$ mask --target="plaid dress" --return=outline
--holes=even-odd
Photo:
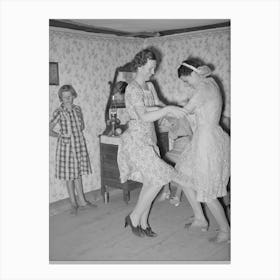
[[[60,135],[57,141],[56,156],[55,177],[61,180],[72,180],[80,178],[80,176],[85,175],[92,173],[91,168],[90,162],[85,139],[83,134],[84,124],[82,112],[80,107],[76,105],[72,105],[71,111],[63,106],[63,103],[59,108],[54,111],[53,116],[50,122],[53,126],[59,123],[60,127]]]

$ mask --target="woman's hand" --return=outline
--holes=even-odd
[[[165,107],[167,111],[167,116],[172,116],[177,118],[181,118],[187,115],[187,113],[185,109],[177,106],[167,106]]]

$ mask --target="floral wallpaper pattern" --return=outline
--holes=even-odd
[[[55,109],[59,106],[59,100],[57,94],[59,87],[68,83],[72,84],[79,96],[74,102],[82,108],[85,122],[85,129],[84,133],[87,143],[93,174],[83,178],[85,192],[100,189],[100,168],[99,141],[98,136],[105,130],[104,113],[109,93],[109,87],[108,82],[113,80],[115,69],[130,61],[138,51],[145,47],[152,46],[161,52],[162,59],[155,77],[161,94],[168,101],[178,101],[182,98],[179,92],[180,81],[177,77],[177,69],[181,61],[186,59],[189,55],[198,56],[206,62],[215,65],[214,73],[222,83],[226,98],[225,99],[226,104],[224,114],[230,116],[230,28],[217,29],[149,39],[110,37],[74,32],[54,28],[49,31],[49,62],[59,62],[59,86],[49,86],[49,111],[50,117]],[[67,191],[62,182],[54,178],[56,139],[50,137],[49,148],[50,153],[49,162],[50,203],[67,197]],[[121,114],[125,119],[125,112]]]
[[[109,94],[109,87],[108,82],[113,80],[116,68],[123,65],[132,59],[142,46],[143,41],[135,39],[112,37],[105,37],[74,32],[50,30],[49,35],[49,58],[50,62],[59,62],[59,86],[49,86],[49,111],[50,117],[55,109],[60,105],[57,93],[61,85],[71,83],[77,92],[79,96],[73,101],[82,108],[85,124],[85,129],[84,134],[86,139],[93,173],[89,176],[83,176],[83,183],[85,192],[100,188],[100,169],[99,140],[98,135],[102,133],[105,128],[104,114]],[[57,139],[50,137],[49,152],[49,172],[50,194],[50,203],[67,197],[67,190],[63,182],[54,178],[56,142]]]
[[[145,46],[151,46],[156,48],[161,54],[162,59],[155,77],[156,81],[159,86],[161,95],[169,101],[177,101],[182,98],[179,93],[180,84],[181,82],[177,76],[177,69],[182,61],[187,59],[190,56],[199,57],[207,64],[211,64],[214,68],[213,75],[215,75],[221,83],[225,99],[225,108],[223,114],[226,116],[230,116],[230,27],[194,32],[177,35],[155,38],[150,38],[145,40]]]

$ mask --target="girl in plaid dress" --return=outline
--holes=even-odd
[[[82,111],[80,107],[73,104],[73,100],[78,96],[75,90],[71,85],[64,85],[59,89],[58,94],[61,104],[54,112],[50,124],[50,136],[57,137],[55,177],[60,180],[65,180],[71,204],[71,214],[77,214],[78,206],[75,194],[75,188],[80,203],[80,207],[84,208],[88,206],[96,206],[88,201],[86,201],[83,190],[82,181],[82,175],[86,175],[91,174],[91,167],[88,153],[85,139],[83,134],[84,126]],[[58,123],[60,127],[60,133],[54,131],[53,129]]]

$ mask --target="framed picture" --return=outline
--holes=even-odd
[[[49,62],[49,85],[59,85],[59,76],[58,63],[56,62]]]

